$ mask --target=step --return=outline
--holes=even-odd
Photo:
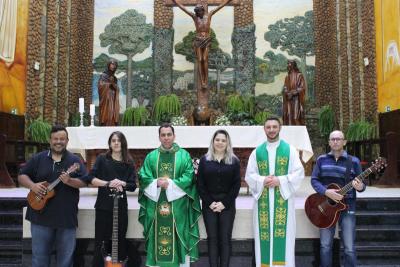
[[[22,225],[18,224],[13,224],[11,225],[0,225],[0,240],[9,239],[18,240],[22,240],[23,229]]]
[[[358,211],[367,211],[365,210],[372,211],[400,211],[400,198],[357,198],[356,205],[357,212]]]
[[[0,198],[0,210],[17,210],[21,209],[21,211],[24,206],[27,206],[27,203],[26,198],[18,198],[12,197],[8,197],[6,198]]]
[[[388,242],[382,241],[374,242],[370,242],[366,241],[368,242],[356,242],[356,248],[357,252],[362,251],[368,252],[369,251],[391,252],[390,251],[400,252],[400,241],[394,242]]]
[[[357,211],[356,214],[356,224],[359,225],[365,225],[363,224],[372,225],[398,225],[400,221],[400,211],[366,211],[362,210],[364,211]]]
[[[2,217],[6,216],[7,217],[21,216],[23,214],[22,209],[15,209],[13,210],[0,210],[0,216]]]
[[[22,253],[22,241],[14,240],[0,240],[0,252],[9,251],[21,251]]]
[[[356,230],[359,231],[400,231],[400,225],[356,225]]]
[[[0,225],[7,224],[22,224],[23,218],[23,214],[22,209],[20,210],[0,210]]]

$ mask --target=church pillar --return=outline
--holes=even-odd
[[[234,83],[235,89],[238,93],[254,95],[255,89],[255,56],[256,46],[255,27],[253,13],[253,0],[242,0],[240,4],[234,7],[234,28],[232,37],[233,55],[233,59],[235,68],[234,75]]]
[[[171,93],[172,86],[173,62],[173,46],[174,42],[173,17],[173,11],[172,7],[167,7],[164,0],[154,0],[154,34],[152,47],[153,51],[153,84],[152,101],[154,101],[156,97]]]

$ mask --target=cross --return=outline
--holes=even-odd
[[[217,6],[223,2],[223,0],[181,0],[182,4],[186,6],[195,6],[198,4],[202,4],[205,8],[207,11],[207,7],[210,6]],[[235,6],[240,5],[240,0],[233,0],[227,5],[230,6]],[[176,6],[175,5],[172,1],[173,0],[165,0],[166,5],[172,7]]]

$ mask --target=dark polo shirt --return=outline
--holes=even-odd
[[[55,194],[54,198],[49,199],[45,207],[42,211],[35,211],[28,205],[26,216],[26,219],[32,223],[49,227],[60,228],[73,228],[78,226],[77,216],[79,197],[79,189],[74,188],[64,184],[63,182],[59,182],[57,186],[54,188]],[[21,168],[20,173],[29,176],[34,183],[46,181],[50,183],[54,181],[60,176],[63,171],[67,171],[74,163],[80,163],[80,170],[70,174],[71,177],[80,178],[86,175],[86,169],[78,157],[67,151],[64,152],[61,161],[57,162],[52,159],[51,151],[47,150],[36,154],[28,161],[26,165]]]

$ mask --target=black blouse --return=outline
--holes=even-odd
[[[197,184],[197,188],[200,196],[203,202],[203,207],[208,207],[213,201],[219,202],[220,200],[227,209],[234,204],[239,192],[241,184],[240,169],[240,161],[235,157],[231,165],[225,164],[224,162],[212,161],[207,160],[205,154],[200,160],[198,171]]]
[[[102,154],[97,157],[94,165],[88,176],[87,181],[89,184],[94,178],[98,178],[105,181],[110,181],[116,179],[127,182],[123,192],[123,197],[119,201],[119,207],[127,208],[127,204],[126,191],[135,191],[136,187],[136,173],[135,168],[133,162],[129,164],[117,161],[106,155]],[[106,187],[98,187],[98,194],[95,206],[96,209],[109,210],[113,210],[113,199],[110,195],[110,190]]]

